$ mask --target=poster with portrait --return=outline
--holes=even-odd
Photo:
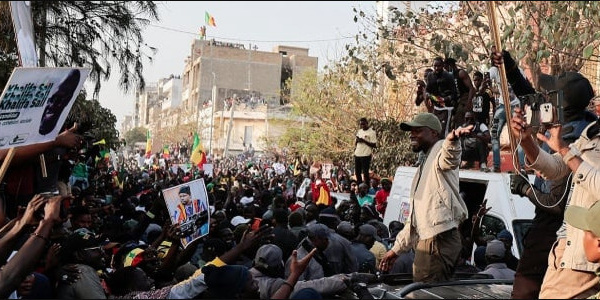
[[[162,191],[172,224],[179,223],[182,234],[181,245],[185,248],[193,241],[206,235],[209,233],[210,215],[208,199],[204,178],[188,182],[170,188],[164,189]]]
[[[329,163],[326,163],[322,164],[322,178],[325,179],[331,179],[332,175],[333,164]]]
[[[0,149],[10,148],[32,144],[53,141],[60,132],[73,104],[90,72],[90,68],[15,68],[0,97]]]

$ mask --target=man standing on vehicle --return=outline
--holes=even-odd
[[[363,117],[359,121],[360,128],[356,134],[355,141],[355,149],[354,153],[355,161],[355,170],[356,180],[359,185],[363,182],[368,185],[370,182],[369,173],[372,157],[373,149],[376,148],[377,139],[375,130],[369,126],[367,119]]]
[[[461,237],[457,227],[467,216],[467,208],[459,194],[459,168],[461,160],[461,154],[460,137],[469,134],[473,129],[472,125],[452,130],[444,140],[440,140],[442,128],[441,124],[436,116],[430,113],[420,113],[410,122],[405,122],[400,125],[401,129],[410,132],[411,145],[413,152],[423,152],[424,162],[420,163],[412,182],[410,197],[410,212],[402,231],[398,233],[392,249],[387,252],[380,263],[380,270],[385,272],[390,270],[400,253],[408,251],[414,247],[415,255],[413,266],[413,282],[437,282],[450,280],[462,248]]]

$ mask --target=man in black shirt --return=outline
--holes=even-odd
[[[490,117],[490,107],[492,107],[494,112],[496,108],[496,104],[492,94],[490,86],[491,82],[489,77],[489,73],[486,73],[487,77],[479,71],[475,71],[473,74],[473,84],[475,85],[476,93],[475,97],[473,98],[472,111],[475,113],[476,121],[480,123],[484,124],[489,127],[491,126]]]
[[[451,128],[453,111],[458,98],[453,75],[444,70],[444,63],[442,57],[435,57],[433,64],[433,72],[429,73],[427,78],[426,93],[427,98],[432,102],[434,110],[433,114],[437,116],[445,133],[441,136],[446,136],[449,132]]]

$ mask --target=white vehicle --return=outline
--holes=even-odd
[[[503,229],[510,231],[514,235],[512,253],[519,259],[523,248],[522,239],[533,219],[535,207],[528,199],[511,193],[510,188],[510,173],[483,172],[474,170],[459,170],[460,190],[469,212],[468,220],[478,211],[483,200],[487,198],[487,207],[492,207],[482,219],[481,224],[481,236],[495,235]],[[396,171],[390,193],[384,219],[384,224],[389,225],[390,221],[397,220],[404,223],[410,211],[409,202],[411,184],[417,169],[416,167],[399,167]],[[533,175],[530,175],[530,182],[533,182]]]

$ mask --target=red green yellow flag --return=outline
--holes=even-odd
[[[205,23],[210,26],[216,27],[216,23],[214,17],[207,12],[205,10]]]
[[[199,137],[197,133],[194,133],[194,141],[192,149],[193,149],[190,158],[191,161],[200,168],[202,168],[203,164],[206,163],[206,156],[205,152]]]
[[[146,157],[150,157],[152,153],[152,141],[150,133],[150,130],[147,130],[147,134],[146,149],[145,153]]]
[[[169,159],[170,156],[169,145],[164,145],[163,148],[163,158],[168,159]]]

